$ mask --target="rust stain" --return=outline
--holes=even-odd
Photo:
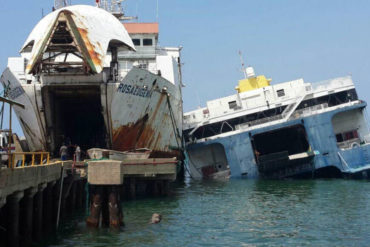
[[[121,126],[117,129],[113,131],[113,149],[119,151],[127,151],[132,150],[138,148],[148,147],[148,143],[153,137],[155,132],[150,125],[147,125],[148,117],[146,114],[143,118],[139,119],[136,123],[127,125]]]
[[[157,136],[153,145],[154,147],[158,147],[157,146],[161,139],[161,133],[159,132]]]
[[[97,42],[97,46],[101,49],[99,50],[103,50],[102,46],[101,46],[100,42]]]
[[[29,70],[30,72],[33,66],[30,64],[29,63],[26,67],[26,71],[28,72]],[[33,59],[34,58],[30,59],[33,60]]]
[[[88,37],[88,32],[86,29],[82,28],[78,28],[78,30],[85,44],[86,48],[87,49],[91,59],[94,64],[95,65],[102,66],[102,62],[101,55],[95,51],[95,47],[96,48],[90,41]]]
[[[146,114],[140,119],[135,123],[121,126],[113,131],[113,139],[112,137],[113,145],[113,149],[119,151],[126,151],[133,150],[137,148],[148,148],[153,150],[158,149],[157,145],[160,143],[161,137],[159,130],[153,128],[153,123],[157,116],[165,95],[161,95],[151,115]]]

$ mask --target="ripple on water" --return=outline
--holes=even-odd
[[[368,246],[370,239],[370,183],[366,181],[338,180],[285,180],[281,181],[259,180],[232,180],[228,182],[205,181],[201,182],[189,182],[183,185],[176,185],[173,189],[174,193],[171,197],[139,200],[123,203],[126,225],[121,233],[107,229],[91,230],[85,228],[84,216],[78,217],[64,226],[58,237],[51,246],[86,246],[90,247],[121,246]],[[163,214],[162,223],[155,225],[147,224],[153,212]]]

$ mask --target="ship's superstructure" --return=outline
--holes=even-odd
[[[46,150],[56,153],[64,142],[77,143],[85,150],[92,147],[97,147],[125,151],[143,148],[150,149],[153,157],[180,157],[181,151],[182,115],[180,57],[180,48],[158,48],[158,23],[121,23],[120,19],[125,19],[123,13],[118,11],[111,13],[102,8],[84,5],[77,5],[64,7],[61,3],[61,8],[57,8],[38,23],[27,39],[21,50],[21,57],[9,58],[8,67],[1,76],[2,84],[10,89],[10,97],[26,105],[26,109],[15,109],[19,121],[27,140],[30,150]],[[141,39],[139,44],[136,39]]]
[[[238,83],[237,94],[207,102],[207,106],[184,114],[184,130],[189,158],[190,169],[193,177],[208,177],[230,168],[231,176],[240,176],[255,177],[259,176],[274,177],[285,177],[311,173],[323,168],[334,167],[343,172],[356,172],[366,170],[370,161],[368,154],[370,150],[370,132],[365,118],[366,112],[366,103],[359,100],[351,77],[343,77],[316,83],[306,83],[302,79],[270,85],[270,80],[262,76],[255,76],[252,68],[247,68],[248,77]]]

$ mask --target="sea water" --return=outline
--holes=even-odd
[[[190,181],[172,185],[172,194],[164,198],[149,198],[123,202],[125,227],[118,231],[107,229],[88,229],[85,225],[85,214],[75,216],[62,226],[56,239],[49,240],[45,245],[50,246],[85,246],[89,247],[122,246],[370,246],[370,181],[358,180],[331,179],[329,180],[241,180],[219,181]],[[148,224],[153,213],[162,213],[162,221],[158,224]]]

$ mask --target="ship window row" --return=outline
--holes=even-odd
[[[229,109],[236,109],[237,108],[237,104],[236,101],[230,101],[232,102],[228,102],[229,105]]]
[[[284,89],[279,89],[281,90],[277,90],[277,95],[278,97],[282,97],[285,96],[285,92]]]
[[[355,139],[359,138],[359,136],[357,130],[352,130],[347,132],[336,134],[337,143],[338,142],[342,142]]]
[[[141,39],[136,38],[132,39],[134,45],[137,46],[153,46],[153,39],[146,38],[142,39]]]
[[[197,129],[193,134],[196,139],[200,139],[209,137],[235,130],[236,126],[241,124],[245,124],[249,126],[253,126],[275,120],[282,119],[282,113],[287,106],[280,106],[275,108],[242,116],[226,120],[227,121],[218,122],[202,126]],[[325,104],[327,107],[331,107],[352,101],[358,100],[358,96],[354,88],[349,90],[340,92],[324,96],[303,101],[296,109],[299,110]],[[186,143],[191,139],[187,134],[193,129],[185,130]],[[233,107],[234,105],[233,101],[229,102],[229,107]],[[195,115],[192,116],[195,118]]]

